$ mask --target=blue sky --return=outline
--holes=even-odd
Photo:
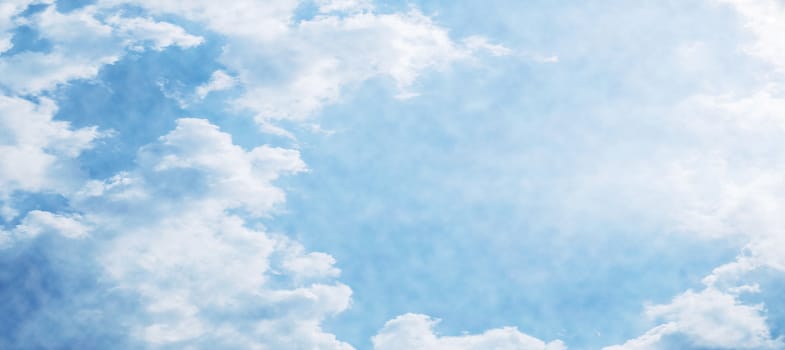
[[[101,0],[95,1],[6,0],[0,8],[0,348],[299,349],[785,349],[784,253],[785,171],[782,143],[785,126],[783,31],[785,4],[777,0],[603,1],[503,1],[239,0],[226,4],[204,1]]]

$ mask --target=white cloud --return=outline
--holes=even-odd
[[[536,338],[524,334],[512,327],[490,330],[478,335],[448,336],[440,336],[434,333],[433,327],[439,322],[425,315],[415,314],[405,314],[387,322],[384,327],[373,339],[373,344],[375,350],[478,350],[490,349],[503,350],[566,350],[566,346],[560,341],[546,343]]]
[[[80,191],[60,191],[82,215],[31,211],[14,230],[3,232],[0,241],[23,234],[31,238],[46,233],[57,233],[68,238],[91,237],[78,262],[83,265],[97,259],[101,282],[132,297],[134,306],[117,315],[135,338],[150,347],[202,348],[206,347],[262,349],[295,348],[347,350],[353,348],[321,329],[322,320],[349,308],[352,289],[334,280],[340,274],[331,255],[310,251],[285,237],[268,235],[248,219],[270,215],[286,196],[273,182],[280,176],[307,170],[297,151],[266,146],[246,150],[233,144],[231,138],[205,119],[178,119],[176,129],[138,151],[137,167],[103,181],[89,181]],[[414,82],[427,71],[440,70],[483,49],[493,55],[507,55],[509,50],[477,36],[455,43],[446,30],[415,9],[406,13],[374,14],[368,1],[318,1],[321,16],[294,24],[291,19],[298,1],[165,1],[136,0],[155,15],[174,14],[207,24],[209,28],[229,37],[222,61],[238,78],[231,78],[220,70],[196,93],[201,99],[211,91],[228,88],[236,82],[247,89],[236,105],[256,112],[259,123],[275,130],[272,119],[306,119],[327,104],[340,102],[343,90],[379,76],[391,80],[402,96],[411,96]],[[0,59],[0,84],[16,95],[37,95],[75,79],[92,79],[104,65],[116,62],[127,50],[162,49],[169,46],[192,47],[204,41],[177,26],[145,17],[104,16],[113,6],[129,2],[108,0],[63,14],[51,6],[23,21],[52,43],[52,52],[24,52]],[[51,121],[56,106],[46,98],[34,103],[15,97],[2,97],[0,119],[10,128],[0,131],[8,139],[0,156],[2,189],[40,191],[52,188],[55,176],[73,179],[61,164],[75,158],[100,135],[95,128],[72,129],[68,123]],[[453,337],[434,335],[432,319],[419,315],[404,315],[389,322],[373,340],[377,349],[421,348],[426,349],[565,349],[560,341],[546,343],[511,328],[493,329],[482,334]],[[0,8],[0,21],[17,14],[29,2],[13,2],[21,6]],[[68,308],[47,310],[48,316],[69,320]],[[268,80],[270,66],[283,78],[275,81]],[[0,36],[0,51],[11,47],[6,36]],[[20,119],[20,111],[29,114],[31,119]],[[25,159],[25,167],[10,167]],[[81,307],[80,312],[102,312]]]
[[[746,48],[747,52],[764,60],[773,64],[780,73],[785,71],[785,42],[781,39],[781,34],[785,29],[785,7],[780,1],[774,0],[714,0],[719,2],[731,5],[741,15],[744,27],[756,36],[756,41]]]
[[[102,66],[116,62],[125,53],[125,49],[141,50],[148,46],[157,51],[172,45],[191,47],[202,43],[202,38],[187,34],[182,28],[166,22],[156,22],[146,18],[126,18],[113,15],[105,21],[100,20],[101,10],[91,5],[65,14],[56,10],[55,6],[49,6],[27,19],[19,20],[16,25],[25,24],[37,30],[42,38],[50,41],[52,45],[51,52],[23,52],[5,57],[0,57],[0,86],[5,86],[16,94],[38,94],[74,79],[86,79],[94,77]]]
[[[494,55],[506,55],[510,50],[477,36],[471,37],[462,43],[453,42],[446,30],[418,11],[414,10],[403,13],[376,14],[370,11],[372,7],[369,2],[357,0],[319,0],[316,5],[324,13],[311,19],[298,22],[292,20],[299,1],[278,0],[261,4],[254,1],[234,1],[230,5],[208,1],[139,1],[107,0],[99,2],[100,6],[111,6],[124,3],[138,4],[157,14],[174,14],[207,24],[210,29],[227,36],[228,44],[220,61],[237,74],[237,82],[245,88],[245,94],[235,101],[235,107],[255,112],[257,122],[267,130],[279,134],[285,134],[271,125],[271,120],[282,119],[302,120],[309,117],[326,105],[339,102],[345,89],[357,86],[367,80],[380,77],[391,79],[399,91],[398,96],[415,96],[411,89],[414,82],[426,71],[445,69],[455,62],[469,58],[478,50],[487,51]],[[219,86],[219,80],[214,79],[196,92],[200,98]]]
[[[51,3],[51,1],[31,0],[4,0],[0,5],[0,54],[12,48],[12,38],[13,36],[11,32],[17,25],[17,21],[15,17],[19,15],[32,4]]]
[[[340,274],[340,270],[334,266],[336,261],[331,255],[319,252],[306,252],[304,247],[289,240],[281,239],[279,243],[278,247],[281,264],[280,265],[283,273],[290,274],[307,279],[323,277],[336,277]]]
[[[674,323],[667,323],[651,329],[644,334],[636,338],[631,339],[620,345],[616,345],[603,348],[603,350],[649,350],[666,349],[666,345],[662,344],[664,338],[670,335],[678,332],[678,326]],[[685,344],[683,348],[688,347]]]
[[[253,229],[244,218],[269,215],[285,198],[283,191],[271,183],[282,175],[306,170],[297,151],[263,145],[248,151],[232,144],[231,137],[203,119],[180,119],[175,130],[139,151],[138,168],[103,181],[89,181],[80,191],[60,190],[84,216],[32,211],[12,230],[3,232],[2,239],[6,248],[21,236],[31,238],[50,231],[71,238],[84,238],[93,227],[100,235],[90,236],[90,249],[81,251],[86,261],[97,259],[112,288],[134,296],[143,307],[119,316],[135,338],[151,346],[259,348],[287,348],[352,349],[321,329],[321,320],[348,308],[352,290],[333,280],[340,274],[331,255],[306,251],[302,246],[282,236],[269,236],[260,229]],[[0,59],[0,83],[15,94],[38,94],[74,79],[92,78],[103,65],[117,61],[126,49],[138,50],[147,47],[157,50],[173,45],[188,47],[200,44],[203,39],[186,33],[182,28],[147,18],[111,16],[101,19],[106,7],[89,6],[63,14],[51,6],[24,21],[52,43],[52,52],[24,52]],[[95,128],[71,129],[68,123],[51,121],[57,107],[46,98],[35,104],[20,98],[3,96],[0,101],[2,130],[2,186],[5,195],[16,189],[34,191],[49,190],[55,178],[72,178],[61,165],[61,159],[74,159],[100,135]],[[238,35],[259,34],[259,24],[287,20],[295,2],[257,4],[249,2],[252,12],[241,4],[227,17],[208,21],[214,26]],[[228,87],[228,76],[217,73],[205,92]],[[219,8],[221,13],[233,4],[193,3],[191,9]],[[46,310],[50,316],[68,320],[67,308]],[[247,20],[245,29],[237,23],[244,15]],[[4,212],[13,212],[13,208],[3,207]]]
[[[111,28],[94,18],[90,10],[81,10],[66,14],[59,13],[51,6],[43,11],[32,16],[27,24],[38,30],[41,37],[51,41],[53,47],[51,52],[24,52],[11,56],[0,58],[0,83],[19,94],[35,94],[41,91],[53,88],[72,79],[88,78],[94,76],[102,65],[116,61],[121,52],[111,34]]]
[[[352,349],[322,330],[320,324],[325,318],[345,310],[349,305],[352,290],[334,280],[339,274],[332,257],[324,253],[308,252],[300,245],[283,236],[273,236],[249,227],[248,216],[265,216],[284,199],[283,192],[271,182],[282,175],[306,170],[296,151],[264,146],[247,151],[233,144],[230,136],[204,119],[179,119],[176,129],[139,151],[138,169],[118,175],[103,182],[91,182],[73,199],[75,208],[91,215],[93,225],[108,236],[95,253],[106,275],[115,287],[141,297],[143,309],[129,318],[134,336],[151,346],[257,348],[287,348]]]
[[[43,233],[57,233],[69,238],[83,238],[89,233],[89,227],[82,223],[82,218],[77,215],[63,215],[37,210],[35,210],[28,213],[22,221],[20,225],[15,228],[16,234],[27,236],[24,238],[31,238]]]
[[[606,347],[605,350],[631,350],[683,348],[742,349],[779,349],[785,346],[781,339],[772,339],[766,320],[762,305],[746,305],[741,303],[736,295],[720,291],[711,286],[700,292],[688,291],[678,296],[669,304],[649,306],[645,311],[648,317],[665,321],[665,323],[652,329],[640,337],[630,340],[622,345]]]
[[[266,146],[257,147],[247,152],[231,143],[231,136],[218,130],[217,127],[202,119],[179,119],[175,130],[160,139],[160,143],[143,148],[140,152],[140,161],[151,176],[157,177],[160,184],[160,190],[179,195],[193,195],[204,191],[205,196],[222,206],[245,209],[255,215],[262,215],[269,212],[276,203],[282,202],[285,196],[281,190],[269,183],[282,174],[301,172],[306,168],[297,151]]]
[[[240,78],[247,88],[246,94],[237,100],[237,106],[257,113],[257,119],[261,124],[273,119],[289,119],[302,120],[319,111],[323,106],[339,102],[344,89],[356,86],[367,80],[379,77],[388,78],[393,82],[401,95],[412,94],[410,90],[416,79],[426,71],[446,69],[453,62],[469,58],[476,47],[469,47],[453,42],[446,30],[432,22],[430,18],[416,11],[406,13],[376,14],[366,12],[343,17],[324,16],[301,22],[291,28],[290,34],[271,44],[250,48],[248,43],[233,43],[222,58],[223,62],[239,73]],[[251,63],[260,60],[272,62],[275,67],[292,66],[282,71],[289,77],[283,84],[272,84],[266,80],[265,75],[256,73]]]
[[[785,192],[785,169],[782,165],[785,159],[780,151],[785,135],[785,99],[780,85],[773,82],[745,94],[739,93],[719,95],[698,95],[688,98],[677,110],[683,121],[678,124],[690,133],[698,149],[684,154],[681,160],[675,161],[664,177],[674,197],[680,199],[673,209],[674,220],[681,231],[712,238],[734,237],[748,242],[736,262],[722,266],[707,279],[718,280],[729,288],[747,273],[761,267],[785,271],[785,231],[781,230],[785,222],[785,204],[781,200]],[[720,276],[737,276],[727,281]]]
[[[229,35],[257,39],[267,39],[276,38],[286,33],[294,12],[300,4],[300,0],[270,0],[262,2],[251,0],[240,0],[228,2],[220,2],[209,0],[194,0],[190,1],[172,0],[102,0],[97,3],[102,7],[109,7],[131,3],[139,5],[149,10],[154,14],[173,14],[204,23],[213,31]]]
[[[708,288],[698,293],[689,291],[675,298],[670,304],[647,307],[646,313],[649,317],[658,318],[677,324],[679,332],[685,335],[698,347],[715,347],[739,349],[748,348],[771,348],[782,344],[772,340],[763,315],[763,305],[744,305],[733,295],[721,292],[712,288]]]
[[[473,51],[485,51],[489,52],[492,56],[504,56],[512,54],[512,50],[502,45],[498,44],[493,44],[489,42],[487,38],[479,36],[469,36],[463,40],[465,46],[469,49]]]
[[[699,292],[688,291],[674,298],[672,303],[646,307],[646,316],[664,322],[639,337],[605,349],[670,349],[674,348],[759,349],[783,349],[785,345],[781,338],[773,338],[767,325],[764,305],[746,305],[740,299],[739,294],[760,292],[760,286],[749,279],[752,272],[764,268],[785,271],[785,233],[782,229],[785,210],[781,198],[785,192],[784,169],[778,164],[783,160],[778,150],[785,132],[781,115],[785,108],[773,85],[747,95],[696,95],[686,100],[677,110],[682,120],[677,125],[690,134],[698,150],[688,150],[673,160],[662,178],[674,203],[669,209],[673,226],[677,231],[713,239],[732,237],[746,243],[735,261],[718,267],[702,280],[707,287]]]
[[[128,37],[129,45],[132,49],[143,50],[143,45],[134,43],[149,41],[153,43],[152,48],[159,51],[170,46],[178,46],[184,48],[188,48],[200,45],[204,40],[203,38],[186,33],[184,29],[171,23],[161,22],[157,22],[148,18],[126,18],[118,16],[112,16],[106,22],[111,25],[122,35]],[[133,45],[140,45],[136,47]]]
[[[707,117],[701,127],[714,133],[714,138],[721,137],[729,140],[722,150],[725,158],[741,164],[743,171],[729,172],[722,178],[732,190],[723,191],[732,203],[736,203],[733,209],[724,215],[725,220],[751,239],[744,252],[736,261],[715,272],[718,277],[720,272],[734,271],[738,275],[763,267],[785,272],[785,232],[782,228],[785,223],[785,205],[782,200],[785,189],[782,149],[785,132],[785,87],[780,75],[785,69],[785,58],[783,42],[779,34],[785,27],[785,4],[778,1],[716,0],[730,5],[738,12],[746,29],[752,36],[752,42],[747,48],[747,53],[775,67],[774,75],[769,68],[761,78],[763,86],[718,96],[699,96],[693,99],[694,104],[714,117],[714,128]],[[731,158],[740,151],[745,151],[744,162]]]
[[[675,231],[715,239],[733,238],[744,246],[735,261],[719,266],[703,279],[706,288],[699,292],[688,291],[677,296],[669,304],[646,307],[646,315],[662,323],[639,337],[606,349],[665,349],[682,348],[753,349],[783,349],[785,345],[781,338],[773,338],[766,322],[765,305],[746,305],[739,295],[747,293],[765,293],[754,272],[765,270],[781,275],[785,270],[785,205],[782,201],[785,190],[785,170],[782,150],[785,133],[785,88],[780,77],[785,65],[781,35],[785,21],[785,6],[779,1],[716,0],[734,8],[752,39],[743,51],[768,65],[758,72],[757,86],[739,86],[725,93],[715,91],[695,94],[685,99],[674,110],[668,126],[687,136],[690,141],[681,144],[677,154],[669,154],[669,164],[651,184],[664,183],[664,192],[669,194],[669,211]],[[699,45],[680,49],[680,55],[707,55],[705,48]],[[707,61],[705,57],[698,57],[691,65]]]
[[[216,91],[220,91],[228,89],[234,87],[237,83],[236,79],[225,72],[221,70],[216,70],[211,76],[208,82],[196,88],[196,94],[199,99],[203,99],[210,93]]]
[[[2,249],[10,248],[19,243],[34,239],[40,235],[55,234],[71,239],[80,239],[86,237],[90,231],[90,227],[82,221],[85,221],[80,215],[72,214],[74,215],[56,214],[39,210],[34,210],[27,213],[18,225],[9,230],[0,230],[0,253],[2,253]]]
[[[335,275],[320,276],[309,270],[304,277],[288,270],[287,275],[271,276],[272,269],[279,270],[274,259],[278,242],[262,232],[244,228],[242,220],[220,213],[197,211],[179,215],[136,230],[126,230],[102,252],[102,260],[108,274],[120,288],[138,293],[147,305],[144,311],[149,321],[134,325],[136,335],[154,345],[201,346],[197,344],[219,344],[249,348],[264,346],[273,348],[297,345],[329,349],[348,348],[344,343],[323,340],[332,337],[322,332],[319,324],[322,319],[345,309],[348,305],[351,293],[348,287],[340,284],[308,284],[312,278],[329,278]],[[288,282],[273,281],[276,277]]]
[[[71,176],[78,172],[78,167],[73,161],[81,152],[92,147],[93,141],[103,135],[94,127],[73,129],[68,122],[52,120],[56,107],[53,101],[43,98],[36,103],[20,98],[0,95],[0,200],[17,190],[32,191],[63,190],[67,187],[78,185],[71,183]]]

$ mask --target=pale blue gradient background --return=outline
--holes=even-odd
[[[327,329],[359,349],[370,349],[370,339],[387,320],[405,312],[419,312],[443,319],[437,330],[445,334],[474,333],[501,326],[513,326],[542,339],[563,339],[571,349],[594,349],[635,337],[652,326],[640,317],[644,303],[662,303],[688,288],[700,288],[700,279],[718,265],[733,260],[742,243],[729,240],[709,240],[670,233],[657,209],[624,201],[641,197],[643,203],[657,202],[656,193],[621,193],[613,186],[580,194],[582,173],[609,164],[641,161],[658,152],[673,152],[694,141],[659,124],[663,108],[694,92],[711,92],[752,83],[749,72],[757,67],[735,49],[744,37],[729,9],[699,1],[463,1],[379,2],[379,11],[405,10],[410,4],[431,15],[456,38],[480,34],[517,51],[560,57],[557,63],[538,62],[528,57],[489,57],[428,74],[413,87],[421,96],[397,101],[391,82],[379,78],[348,89],[341,103],[326,107],[316,121],[332,134],[314,133],[292,124],[297,141],[260,133],[248,115],[227,113],[226,98],[238,93],[232,90],[217,93],[184,107],[161,92],[161,85],[173,92],[190,90],[207,81],[218,65],[222,40],[193,24],[168,18],[208,40],[201,47],[132,54],[103,69],[96,80],[73,82],[51,94],[61,106],[56,118],[70,121],[77,127],[95,125],[118,133],[80,157],[90,177],[102,178],[131,167],[137,149],[172,129],[175,119],[185,116],[206,117],[232,135],[236,143],[249,148],[264,143],[298,147],[311,172],[278,181],[287,191],[289,200],[280,215],[263,221],[271,230],[295,237],[311,250],[333,254],[342,273],[341,281],[354,289],[352,309],[327,322]],[[52,302],[76,303],[68,297],[93,288],[89,279],[58,285],[56,257],[38,255],[34,248],[21,256],[3,256],[0,262],[0,336],[10,336],[18,320]],[[675,46],[701,41],[714,53],[712,62],[689,72],[666,54]],[[785,304],[775,301],[783,283],[772,282],[758,298],[767,302],[774,337],[784,334]],[[61,197],[20,194],[13,199],[24,210],[67,208]],[[26,50],[47,50],[47,44],[28,29],[17,31],[12,54]],[[23,293],[14,287],[24,275],[27,284],[41,284]],[[89,1],[60,1],[57,7],[65,11]],[[107,343],[123,335],[95,330]]]

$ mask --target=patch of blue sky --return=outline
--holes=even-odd
[[[55,3],[58,11],[66,13],[95,3],[95,0],[60,0]]]
[[[10,195],[5,204],[12,206],[20,213],[26,213],[35,210],[39,210],[53,212],[68,213],[73,211],[69,206],[67,198],[59,194],[53,193],[43,193],[23,191],[17,191]],[[21,215],[8,219],[0,216],[0,228],[7,229],[11,229],[20,223],[23,218]]]
[[[19,53],[28,51],[35,52],[41,52],[48,53],[51,49],[51,42],[39,36],[39,34],[35,29],[28,26],[20,26],[12,31],[13,36],[11,42],[13,46],[8,50],[0,54],[0,57],[15,55]]]

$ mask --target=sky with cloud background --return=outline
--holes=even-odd
[[[785,34],[785,0],[226,0],[0,0],[0,349],[529,350],[785,349]]]

